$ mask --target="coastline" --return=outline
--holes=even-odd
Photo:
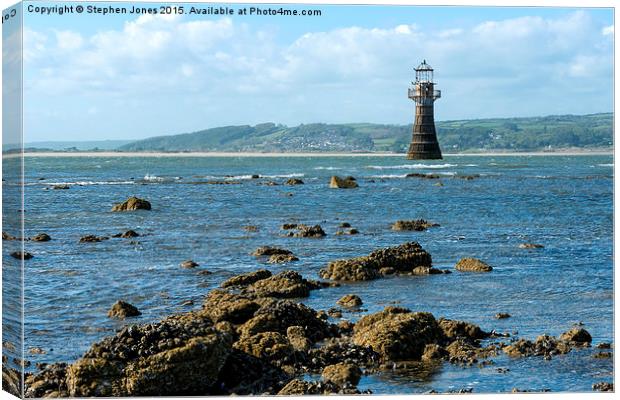
[[[292,153],[230,152],[115,152],[111,151],[101,152],[27,152],[23,153],[23,157],[228,157],[337,157],[405,157],[404,153],[314,153],[306,152]],[[495,152],[473,153],[444,153],[444,156],[489,156],[493,157],[508,156],[570,156],[593,155],[614,155],[614,149],[604,150],[599,149],[593,150],[582,150],[568,149],[565,151],[541,152]],[[19,153],[15,154],[4,154],[3,157],[17,157]]]

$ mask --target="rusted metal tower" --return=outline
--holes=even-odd
[[[416,102],[415,117],[415,122],[413,128],[412,140],[407,153],[407,159],[443,159],[437,138],[434,120],[434,104],[435,100],[441,97],[441,91],[434,89],[433,74],[433,68],[424,61],[416,69],[416,81],[411,83],[414,85],[408,89],[408,97]]]

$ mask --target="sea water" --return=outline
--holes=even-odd
[[[276,272],[290,268],[314,280],[330,260],[365,255],[376,249],[415,240],[431,253],[434,267],[453,270],[453,274],[409,277],[392,277],[313,291],[303,302],[318,310],[329,310],[343,294],[354,293],[363,298],[365,312],[344,312],[343,318],[353,321],[392,304],[478,324],[483,328],[533,340],[538,334],[558,335],[580,322],[593,335],[593,344],[613,341],[613,156],[549,156],[449,156],[437,161],[408,161],[401,157],[26,157],[25,191],[26,237],[45,232],[53,238],[48,242],[27,242],[25,246],[35,257],[25,262],[25,348],[30,372],[37,362],[73,362],[92,344],[127,324],[156,321],[168,315],[200,308],[205,293],[233,275],[262,268]],[[595,382],[612,380],[613,360],[593,358],[593,348],[573,351],[546,361],[539,357],[512,360],[502,355],[494,358],[495,365],[466,367],[444,364],[422,370],[396,371],[363,377],[358,388],[380,393],[413,393],[473,388],[475,392],[495,392],[519,389],[563,391],[588,391]],[[300,260],[291,264],[271,265],[249,254],[265,244],[290,249]],[[320,224],[328,235],[320,239],[284,237],[280,225],[290,223]],[[107,318],[108,308],[120,298],[137,306],[143,315],[123,321]],[[452,268],[461,257],[476,257],[495,267],[487,274],[459,273]],[[398,232],[390,229],[395,220],[420,218],[441,225],[422,232]],[[152,202],[152,211],[111,212],[112,206],[134,195]],[[348,190],[329,189],[331,175],[355,176],[360,188]],[[77,243],[85,235],[109,236],[132,229],[142,235],[134,239],[113,238],[97,243]],[[343,221],[360,231],[359,235],[335,235]],[[439,179],[407,178],[408,173],[438,173]],[[19,268],[4,245],[5,268]],[[189,270],[178,267],[187,258],[201,265]],[[282,185],[290,176],[304,180],[304,185]],[[522,243],[543,244],[541,249],[520,249]],[[498,321],[493,316],[506,311],[512,317]],[[5,329],[5,340],[17,340],[13,332]],[[29,354],[30,348],[42,348],[46,354]],[[246,225],[258,226],[258,233],[243,230]],[[69,185],[70,190],[53,190],[53,185]],[[5,182],[5,194],[17,189]],[[226,185],[207,184],[211,181],[234,182]],[[464,175],[475,175],[473,180],[458,179]],[[18,293],[5,288],[5,297]],[[277,186],[263,185],[268,181],[278,182]]]

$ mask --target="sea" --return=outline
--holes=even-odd
[[[291,269],[318,280],[318,271],[333,260],[365,255],[376,249],[416,241],[432,255],[433,267],[453,270],[453,274],[422,276],[396,276],[313,291],[303,302],[318,310],[329,310],[343,294],[358,294],[364,302],[362,311],[343,313],[343,319],[353,321],[391,305],[478,324],[481,328],[532,340],[542,333],[557,336],[579,323],[592,334],[594,346],[547,360],[537,357],[514,359],[499,354],[491,365],[466,367],[448,364],[389,371],[363,377],[358,388],[378,394],[444,392],[472,389],[474,393],[510,392],[514,389],[559,392],[591,391],[593,382],[613,381],[613,359],[594,358],[596,343],[613,342],[613,155],[550,155],[494,156],[450,155],[435,161],[412,161],[393,156],[275,157],[30,157],[25,158],[25,235],[50,234],[50,242],[26,242],[25,249],[35,257],[24,262],[24,345],[30,373],[36,371],[35,363],[74,362],[95,342],[129,324],[152,322],[171,314],[200,309],[205,294],[230,276],[263,268],[276,272]],[[288,248],[301,260],[276,266],[250,255],[259,245]],[[322,238],[288,238],[280,228],[283,223],[320,224],[328,235]],[[136,306],[143,315],[119,321],[106,317],[111,305],[120,298]],[[489,274],[463,273],[453,269],[462,257],[477,257],[495,268]],[[111,212],[112,206],[125,200],[133,195],[150,201],[152,211]],[[392,231],[391,226],[397,220],[423,219],[440,225],[421,232]],[[132,239],[114,238],[96,243],[78,243],[84,235],[109,236],[132,229],[141,235]],[[356,177],[357,189],[329,189],[332,175]],[[8,302],[20,294],[5,278],[5,325],[16,312]],[[3,272],[18,271],[19,263],[11,258],[5,244]],[[19,329],[5,329],[4,342],[19,343]],[[356,235],[335,235],[344,221],[360,232]],[[18,193],[16,183],[4,182],[5,196]],[[438,180],[407,177],[411,173],[438,174]],[[200,265],[194,269],[183,269],[178,265],[189,258]],[[542,244],[540,249],[520,249],[522,243]],[[290,178],[302,179],[304,185],[283,185]],[[498,312],[509,313],[511,318],[495,319]],[[259,227],[257,232],[243,230],[248,225]],[[52,189],[57,185],[68,185],[68,190]]]

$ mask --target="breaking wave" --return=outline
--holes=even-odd
[[[458,165],[454,164],[448,164],[450,163],[442,164],[417,164],[409,164],[389,166],[378,166],[374,165],[368,166],[365,168],[381,170],[388,169],[440,169],[454,167]]]

